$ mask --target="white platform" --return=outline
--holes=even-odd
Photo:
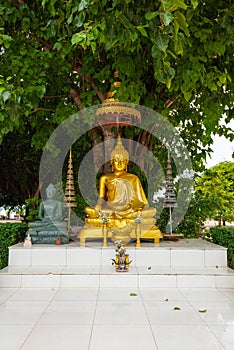
[[[88,241],[86,247],[80,247],[78,242],[60,246],[50,245],[34,245],[30,248],[25,248],[22,243],[9,247],[9,263],[8,267],[0,271],[0,287],[100,287],[179,287],[183,288],[190,287],[199,287],[234,288],[234,271],[227,267],[227,249],[200,239],[184,239],[176,242],[164,241],[155,247],[152,243],[143,243],[141,248],[136,248],[133,244],[126,248],[132,261],[128,272],[118,273],[112,265],[111,259],[115,257],[115,251],[112,241],[109,246],[104,248],[99,241]]]

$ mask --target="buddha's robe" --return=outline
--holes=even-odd
[[[103,199],[102,210],[107,212],[108,218],[112,217],[116,219],[134,219],[138,214],[138,212],[141,212],[143,217],[153,217],[156,213],[156,208],[149,208],[148,202],[144,192],[143,188],[139,179],[136,175],[129,173],[125,172],[120,175],[113,174],[103,175],[100,180],[99,198]],[[87,207],[85,211],[90,218],[94,218],[98,216],[98,212],[96,208]],[[90,219],[87,222],[91,223]]]
[[[39,213],[39,218],[40,220],[33,222],[29,222],[29,227],[36,231],[49,230],[54,230],[57,228],[55,227],[60,227],[64,228],[66,227],[66,223],[62,220],[62,207],[61,202],[58,201],[53,199],[46,199],[45,201],[40,204]]]
[[[105,209],[112,211],[117,217],[121,218],[125,218],[131,215],[135,212],[140,211],[146,206],[148,206],[148,202],[145,195],[143,188],[138,177],[129,173],[125,173],[119,176],[112,174],[111,173],[108,177],[104,175],[106,178],[105,183],[107,190],[107,201]],[[100,197],[104,198],[103,195],[100,191]]]

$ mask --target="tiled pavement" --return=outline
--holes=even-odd
[[[230,350],[234,350],[234,289],[208,288],[137,288],[133,287],[121,288],[107,288],[103,287],[87,288],[51,288],[0,288],[0,350],[141,350]]]

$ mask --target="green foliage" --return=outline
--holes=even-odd
[[[41,199],[37,198],[30,198],[25,200],[26,210],[26,214],[27,212],[25,219],[27,222],[34,221],[38,219],[39,208],[41,201]]]
[[[79,219],[79,220],[80,221],[71,223],[71,224],[79,226],[82,225],[83,227],[85,217],[84,210],[87,205],[87,204],[83,198],[83,197],[78,194],[76,197],[77,207],[73,208],[74,211],[76,215]]]
[[[4,224],[0,224],[0,269],[1,269],[8,265],[8,248],[13,245],[24,240],[26,232],[28,228],[26,223],[2,223]]]
[[[197,181],[196,187],[196,191],[197,197],[207,200],[213,199],[216,203],[216,205],[208,206],[206,210],[208,218],[219,218],[225,221],[231,222],[234,221],[234,199],[233,195],[234,191],[234,162],[225,161],[227,162],[222,162],[215,166],[211,168],[206,170]]]
[[[7,155],[7,170],[1,166],[4,181],[0,185],[0,192],[5,199],[10,191],[12,202],[13,194],[17,192],[25,198],[36,197],[38,182],[37,177],[40,155],[49,137],[56,127],[72,114],[87,107],[101,103],[114,80],[113,72],[119,69],[122,85],[118,92],[120,100],[140,104],[155,109],[179,129],[192,158],[195,170],[204,168],[204,160],[212,142],[213,134],[225,135],[231,138],[231,130],[220,125],[220,120],[224,111],[226,121],[230,121],[233,108],[233,79],[232,54],[234,6],[233,1],[210,0],[205,3],[194,0],[162,0],[155,2],[135,0],[68,1],[58,0],[15,1],[5,0],[4,5],[0,5],[0,47],[1,51],[0,74],[0,116],[1,128],[0,132],[1,154],[10,144],[16,149]],[[11,184],[21,185],[20,191],[15,190],[5,182],[11,173],[8,168],[18,170],[16,175],[13,171]],[[24,163],[25,153],[30,148],[31,162]],[[17,174],[24,174],[22,183]],[[17,166],[15,156],[18,155]],[[86,121],[91,126],[91,120]]]
[[[137,102],[132,95],[130,101],[148,105],[145,101],[152,100],[149,107],[156,108],[162,112],[168,99],[173,102],[173,108],[184,112],[189,111],[192,100],[197,99],[198,112],[205,117],[210,106],[209,98],[213,97],[216,107],[221,105],[219,100],[222,96],[225,101],[224,106],[232,107],[232,101],[228,93],[225,95],[224,91],[232,90],[230,58],[233,32],[233,3],[212,0],[205,4],[195,1],[173,0],[153,2],[139,1],[82,1],[78,3],[73,0],[66,2],[59,0],[53,0],[14,2],[7,0],[1,8],[1,26],[2,64],[0,68],[1,79],[0,84],[2,113],[1,118],[3,125],[1,132],[2,136],[13,130],[24,127],[24,121],[29,118],[36,128],[33,143],[37,148],[42,148],[55,123],[60,122],[73,112],[77,111],[81,104],[85,107],[98,103],[108,88],[103,82],[110,81],[114,69],[120,69],[121,79],[125,81],[127,86],[135,84],[135,95],[141,97]],[[81,103],[69,97],[73,88],[77,89],[77,98]],[[128,91],[124,91],[123,101],[129,101]],[[217,120],[210,124],[212,129],[217,126]],[[43,122],[47,127],[42,129],[37,126]],[[139,80],[143,89],[136,87]]]
[[[168,210],[164,208],[161,214],[160,215],[159,219],[157,219],[157,225],[161,232],[166,233],[166,228],[167,224],[169,221],[169,210]]]
[[[190,202],[190,204],[183,220],[175,230],[175,233],[182,233],[186,237],[194,238],[203,237],[206,233],[204,224],[206,219],[214,219],[219,220],[219,224],[225,224],[225,221],[232,222],[234,218],[233,205],[234,207],[233,198],[233,192],[234,190],[233,185],[234,181],[233,176],[234,166],[234,162],[223,162],[209,169],[208,169],[199,177],[195,180],[195,191]],[[167,221],[168,223],[169,217],[168,211],[164,209],[158,221],[158,225],[162,232],[165,232]]]
[[[191,200],[189,207],[185,215],[183,220],[175,230],[176,233],[181,233],[185,236],[183,237],[192,238],[204,237],[204,223],[206,219],[210,217],[211,211],[217,209],[217,205],[216,198],[212,197],[208,198],[199,198],[196,193]]]
[[[0,185],[0,206],[5,204],[12,206],[20,205],[24,204],[26,198],[34,197],[38,186],[38,168],[39,168],[41,152],[35,150],[31,145],[31,140],[32,132],[31,127],[25,126],[25,130],[12,132],[3,138],[3,142],[0,146],[0,166],[1,170]]]
[[[214,243],[223,246],[227,248],[227,257],[229,268],[230,266],[233,270],[234,268],[234,228],[232,227],[212,227],[214,228],[210,228],[210,240]]]

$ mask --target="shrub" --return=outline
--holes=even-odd
[[[4,223],[0,224],[0,270],[8,265],[8,247],[24,240],[26,232],[28,228],[27,224],[25,223]]]
[[[221,227],[216,227],[210,228],[210,240],[214,243],[223,246],[227,248],[227,256],[228,266],[234,269],[234,228],[232,227],[227,227],[223,226]]]
[[[41,199],[34,197],[35,198],[30,198],[25,200],[26,210],[26,216],[25,220],[28,222],[37,220],[38,218],[39,208],[40,202],[41,204]]]

